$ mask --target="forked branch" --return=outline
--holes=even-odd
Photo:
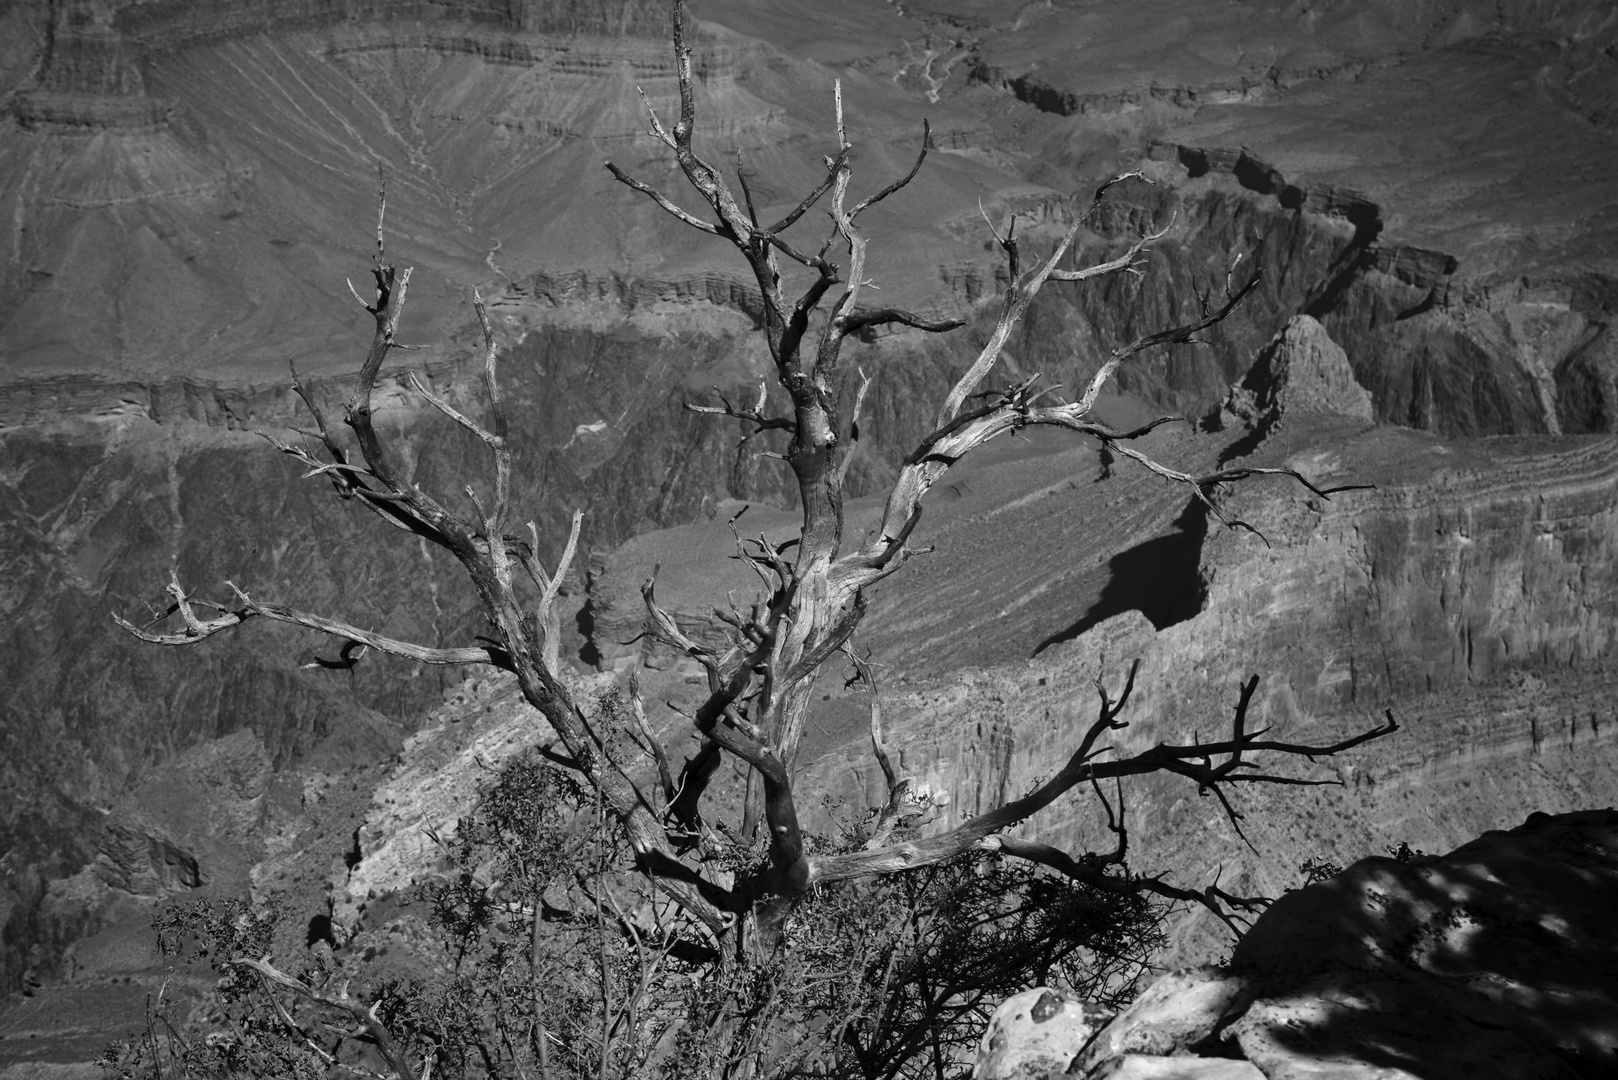
[[[1198,317],[1185,324],[1145,334],[1114,350],[1093,376],[1085,392],[1076,404],[1078,413],[1088,414],[1101,391],[1124,361],[1145,350],[1164,345],[1197,343],[1196,335],[1228,318],[1259,284],[1262,274],[1256,251],[1251,261],[1252,271],[1240,286],[1234,284],[1236,270],[1245,258],[1239,253],[1226,276],[1224,302],[1215,308],[1205,294],[1200,299],[1200,311]]]
[[[767,400],[767,382],[761,379],[756,402],[751,406],[737,406],[715,386],[714,393],[723,405],[717,407],[688,403],[684,406],[687,411],[702,414],[724,416],[744,421],[752,426],[739,441],[738,445],[743,444],[765,431],[778,430],[796,433],[796,424],[792,419],[764,414],[764,410]]]
[[[1127,703],[1138,665],[1137,661],[1123,693],[1114,701],[1098,683],[1101,699],[1100,712],[1063,768],[1028,794],[967,821],[943,833],[877,849],[830,856],[813,860],[809,881],[814,884],[896,872],[934,864],[972,852],[1000,852],[1030,858],[1074,876],[1097,880],[1102,867],[1123,862],[1122,813],[1113,826],[1121,841],[1116,855],[1076,860],[1052,848],[1008,835],[1011,830],[1080,784],[1165,771],[1181,775],[1218,796],[1233,825],[1241,818],[1226,796],[1221,785],[1236,783],[1276,783],[1313,786],[1342,784],[1340,779],[1312,779],[1248,772],[1252,767],[1244,755],[1262,751],[1311,760],[1337,754],[1399,730],[1390,711],[1386,723],[1330,744],[1299,744],[1260,739],[1264,731],[1246,731],[1247,712],[1258,682],[1256,676],[1245,684],[1235,712],[1232,738],[1223,741],[1179,746],[1160,743],[1138,754],[1112,761],[1095,760],[1111,750],[1096,744],[1105,733],[1127,726],[1117,718]],[[1122,886],[1169,895],[1154,878],[1127,878]],[[1206,901],[1206,896],[1179,890],[1173,898]]]
[[[195,599],[173,577],[166,591],[173,601],[157,618],[144,626],[138,626],[114,612],[111,616],[123,630],[148,643],[170,646],[189,646],[257,617],[303,627],[417,662],[438,665],[486,664],[512,671],[509,651],[491,645],[444,649],[424,646],[389,637],[352,625],[282,605],[255,601],[231,582],[225,582],[237,598],[233,607]],[[150,627],[178,613],[185,629],[172,633],[155,632]],[[216,613],[205,620],[195,613],[198,605]]]

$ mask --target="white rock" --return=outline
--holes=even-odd
[[[1241,1060],[1131,1054],[1113,1059],[1103,1068],[1087,1076],[1086,1080],[1265,1080],[1263,1073],[1250,1062]]]
[[[982,1038],[973,1075],[978,1080],[1043,1080],[1048,1074],[1065,1072],[1083,1047],[1111,1017],[1111,1013],[1060,989],[1036,988],[1006,999],[994,1012]]]

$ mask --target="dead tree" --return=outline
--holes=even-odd
[[[1175,773],[1219,797],[1233,821],[1239,816],[1226,793],[1240,783],[1334,783],[1256,771],[1249,754],[1327,757],[1394,731],[1393,720],[1328,746],[1268,741],[1246,724],[1256,678],[1245,685],[1228,738],[1115,757],[1099,739],[1119,727],[1135,674],[1115,700],[1102,688],[1098,716],[1059,771],[1029,795],[934,836],[893,843],[890,825],[905,812],[906,783],[893,772],[881,736],[879,703],[873,694],[872,744],[889,777],[889,799],[864,850],[819,858],[807,851],[791,774],[817,671],[849,647],[866,609],[866,591],[905,566],[927,491],[967,454],[997,436],[1040,424],[1095,437],[1107,450],[1184,486],[1224,522],[1214,491],[1256,473],[1284,473],[1321,498],[1332,494],[1288,469],[1241,468],[1194,476],[1159,464],[1134,444],[1172,416],[1123,432],[1094,419],[1091,408],[1120,365],[1149,348],[1190,341],[1230,315],[1259,282],[1257,261],[1237,259],[1218,299],[1203,297],[1198,317],[1116,347],[1072,401],[1033,379],[985,389],[1012,329],[1048,282],[1078,285],[1112,274],[1137,273],[1160,232],[1143,236],[1117,257],[1082,269],[1063,269],[1080,230],[1113,186],[1147,179],[1133,172],[1106,181],[1050,253],[1026,265],[1013,222],[994,237],[1005,257],[1008,282],[988,342],[946,393],[927,435],[902,459],[878,528],[866,542],[850,543],[844,532],[845,483],[861,436],[859,417],[870,379],[841,379],[842,347],[848,336],[885,325],[941,334],[963,323],[866,303],[864,211],[902,191],[922,168],[928,151],[927,127],[910,171],[863,198],[855,198],[840,88],[834,100],[836,144],[813,188],[781,219],[762,223],[742,170],[738,189],[695,149],[696,89],[680,0],[674,0],[672,30],[681,114],[669,129],[646,101],[652,135],[667,148],[707,209],[697,214],[608,162],[612,175],[690,227],[733,244],[751,270],[762,301],[762,332],[789,408],[772,413],[767,393],[750,405],[690,406],[744,423],[750,432],[783,431],[801,505],[802,529],[789,543],[738,539],[738,552],[766,584],[757,603],[719,613],[734,631],[727,648],[713,649],[689,638],[657,600],[655,579],[643,586],[649,633],[698,661],[707,674],[707,697],[692,717],[702,748],[676,772],[635,702],[622,716],[590,716],[571,692],[559,656],[557,587],[576,550],[580,514],[556,567],[542,565],[533,524],[526,540],[510,531],[520,520],[511,499],[512,438],[500,387],[496,338],[480,297],[473,300],[482,331],[488,423],[467,416],[414,381],[423,398],[486,445],[495,466],[490,498],[465,488],[476,515],[466,519],[409,480],[373,423],[373,389],[392,348],[412,273],[387,261],[379,213],[373,303],[375,335],[341,419],[359,452],[356,460],[303,381],[294,384],[314,418],[313,443],[271,442],[332,485],[337,495],[448,553],[462,564],[491,628],[489,639],[457,648],[427,647],[259,599],[228,582],[233,598],[217,604],[196,599],[175,579],[168,584],[174,628],[118,622],[133,635],[164,645],[190,645],[255,618],[286,622],[421,663],[492,666],[513,673],[524,696],[554,730],[562,758],[593,788],[628,836],[639,870],[701,927],[721,956],[773,939],[782,917],[817,884],[903,871],[979,851],[1025,858],[1105,889],[1146,891],[1205,904],[1227,919],[1257,903],[1212,889],[1198,893],[1122,870],[1128,847],[1122,807],[1103,801],[1118,844],[1113,851],[1079,856],[1014,836],[1013,829],[1073,787],[1155,772]],[[712,829],[701,813],[710,782],[727,756],[748,766],[751,790],[741,832],[767,829],[768,857],[752,871],[721,875],[703,863]],[[830,234],[816,246],[787,236],[822,201],[829,202]],[[785,259],[808,284],[792,296],[780,270]]]

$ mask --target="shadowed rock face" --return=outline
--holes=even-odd
[[[1618,1065],[1618,1001],[1611,908],[1618,896],[1618,814],[1609,809],[1556,815],[1537,813],[1510,832],[1490,831],[1445,855],[1362,859],[1330,880],[1284,895],[1258,919],[1237,947],[1228,966],[1168,974],[1097,1034],[1068,1070],[1079,1076],[1216,1076],[1236,1058],[1250,1062],[1248,1076],[1291,1078],[1327,1074],[1346,1078],[1605,1077]]]
[[[442,674],[377,662],[343,674],[302,666],[307,640],[268,631],[176,655],[119,639],[105,618],[156,598],[171,569],[206,591],[228,577],[253,592],[436,643],[459,643],[479,629],[452,572],[338,507],[245,433],[294,420],[283,364],[332,380],[359,358],[366,329],[341,280],[364,277],[378,160],[388,174],[390,251],[417,270],[403,332],[435,387],[467,403],[468,290],[479,285],[496,315],[526,445],[521,498],[553,549],[572,507],[587,508],[587,545],[600,550],[728,499],[787,501],[787,488],[770,462],[733,453],[733,432],[679,412],[683,398],[756,381],[752,287],[720,248],[695,242],[601,172],[603,157],[663,181],[634,85],[668,114],[673,87],[660,3],[163,3],[17,3],[0,12],[0,87],[15,123],[0,132],[0,216],[15,225],[0,268],[0,548],[7,561],[0,677],[11,690],[0,749],[0,843],[22,867],[0,901],[7,939],[1,985],[16,986],[31,943],[47,942],[37,969],[99,918],[90,900],[52,923],[41,898],[108,850],[137,852],[145,830],[116,841],[104,812],[181,754],[250,732],[278,775],[386,753],[445,690]],[[830,78],[844,78],[862,178],[877,183],[908,168],[923,114],[937,145],[913,191],[875,221],[872,269],[889,300],[978,319],[946,342],[885,338],[853,350],[876,379],[868,403],[871,452],[853,478],[871,491],[931,416],[939,385],[983,336],[982,309],[1002,285],[978,215],[1017,212],[1030,249],[1050,241],[1100,175],[1141,164],[1160,185],[1121,190],[1082,238],[1086,258],[1116,251],[1142,229],[1176,223],[1146,278],[1046,298],[1012,343],[1005,377],[1080,383],[1114,343],[1188,315],[1241,251],[1267,271],[1250,307],[1202,348],[1140,358],[1123,373],[1124,410],[1211,410],[1288,320],[1307,313],[1341,346],[1378,419],[1452,435],[1609,431],[1615,416],[1612,285],[1609,85],[1600,5],[1564,4],[1541,26],[1500,7],[1500,26],[1436,4],[1419,34],[1394,34],[1329,4],[1315,25],[1265,5],[1090,5],[1017,19],[990,3],[800,5],[700,3],[703,119],[716,147],[742,146],[764,213],[788,207],[825,147]],[[1606,610],[1596,565],[1602,443],[1524,449],[1523,480],[1488,487],[1513,450],[1457,466],[1443,502],[1414,471],[1329,525],[1329,539],[1288,538],[1295,562],[1251,567],[1190,528],[1177,530],[1158,671],[1170,686],[1188,654],[1219,674],[1261,658],[1220,654],[1222,634],[1280,651],[1288,698],[1379,703],[1387,687],[1460,686],[1547,660],[1605,656]],[[872,640],[919,678],[961,664],[1021,663],[1044,641],[1051,707],[1080,712],[1070,688],[1096,672],[1088,642],[1150,640],[1132,618],[1095,605],[1135,555],[1156,566],[1161,536],[1185,509],[1124,472],[1099,485],[1085,452],[1028,463],[1011,450],[938,494],[928,522],[977,553],[1011,530],[1019,565],[934,563],[879,596]],[[1379,142],[1389,116],[1417,116],[1450,85],[1489,95],[1514,154],[1541,127],[1556,191],[1528,187],[1475,124],[1442,144],[1408,124]],[[407,464],[422,484],[451,493],[482,472],[478,450],[389,386],[390,428],[415,442]],[[991,793],[1020,777],[929,734],[914,744],[936,784]],[[168,835],[151,872],[166,891],[227,877],[196,844]],[[1346,453],[1344,476],[1444,455],[1420,437],[1388,433]],[[989,760],[1040,773],[1039,750],[988,711],[980,733]],[[1269,591],[1292,580],[1286,627],[1266,634],[1257,600],[1216,632],[1205,614]],[[1457,755],[1528,747],[1515,724],[1492,717],[1452,740]],[[1301,584],[1326,549],[1349,564],[1346,615]],[[1309,529],[1281,502],[1242,509],[1266,530]],[[1202,437],[1172,437],[1165,458],[1188,465],[1218,452]],[[1580,725],[1542,717],[1533,747],[1586,738]],[[599,640],[639,621],[603,591]],[[1543,489],[1567,512],[1542,533],[1528,492]],[[1503,65],[1529,81],[1507,107],[1492,85]],[[1371,629],[1414,651],[1406,664],[1380,661]],[[1530,568],[1517,606],[1493,604],[1518,565]],[[1022,701],[1025,679],[999,673],[976,683]],[[1077,546],[1064,531],[1077,512],[1096,528]],[[1001,603],[965,595],[981,570]],[[847,728],[828,721],[819,744],[839,746]],[[1453,569],[1466,595],[1432,584]],[[1143,608],[1114,585],[1115,611]]]

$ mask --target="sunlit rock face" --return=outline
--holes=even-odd
[[[1307,315],[1296,315],[1260,354],[1258,360],[1226,400],[1222,408],[1231,412],[1235,421],[1252,427],[1256,438],[1265,438],[1284,415],[1296,423],[1309,423],[1308,417],[1346,417],[1370,422],[1375,417],[1371,395],[1356,381],[1346,355],[1318,321]]]
[[[0,266],[0,548],[6,560],[1,842],[21,869],[4,885],[5,987],[96,926],[98,900],[42,906],[53,880],[74,896],[173,894],[236,877],[221,849],[117,822],[105,809],[150,810],[148,778],[196,749],[251,734],[272,769],[268,818],[331,803],[325,778],[393,752],[454,677],[377,661],[345,673],[320,667],[321,642],[268,630],[178,653],[140,646],[111,632],[107,611],[139,616],[176,569],[187,587],[217,591],[223,582],[431,643],[458,644],[482,630],[456,572],[303,480],[250,433],[304,422],[285,373],[294,359],[335,416],[369,331],[343,280],[364,291],[382,163],[391,258],[414,267],[400,362],[469,410],[478,401],[468,296],[477,286],[494,312],[521,438],[518,503],[554,552],[574,506],[588,511],[573,603],[598,567],[578,644],[596,662],[634,634],[640,556],[606,551],[652,528],[711,525],[722,558],[726,499],[786,528],[792,493],[779,464],[735,449],[738,432],[680,410],[714,386],[755,388],[765,369],[752,335],[757,289],[722,245],[694,238],[601,170],[602,159],[672,185],[635,87],[668,117],[675,92],[662,3],[162,3],[13,3],[0,12],[0,85],[12,118],[0,135],[0,215],[13,226]],[[974,320],[948,340],[895,336],[850,345],[848,366],[874,374],[856,491],[873,492],[933,416],[939,388],[981,341],[1005,273],[982,222],[1015,213],[1029,253],[1051,243],[1103,176],[1138,166],[1156,185],[1121,185],[1080,234],[1081,258],[1116,253],[1141,231],[1173,225],[1143,277],[1047,295],[1012,341],[1001,377],[1081,384],[1116,343],[1192,316],[1238,255],[1265,272],[1247,307],[1200,346],[1140,357],[1121,373],[1117,416],[1214,412],[1278,333],[1307,316],[1340,347],[1376,421],[1452,437],[1611,431],[1614,388],[1610,27],[1601,4],[1564,4],[1544,19],[1501,4],[1488,19],[1439,3],[1410,34],[1329,4],[1312,21],[1275,5],[1121,4],[1009,14],[998,4],[697,4],[700,120],[715,155],[739,145],[763,214],[783,214],[821,168],[834,78],[843,79],[859,180],[874,187],[910,167],[927,116],[934,146],[914,187],[871,216],[873,273],[887,301]],[[1274,566],[1125,468],[1099,484],[1089,450],[1026,457],[1013,446],[938,489],[927,520],[969,553],[965,566],[936,559],[877,595],[871,640],[920,684],[962,666],[993,672],[937,692],[976,709],[970,734],[917,734],[918,767],[963,807],[1043,773],[1049,746],[1013,730],[1048,707],[1080,717],[1102,640],[1110,674],[1137,652],[1160,673],[1142,714],[1219,716],[1241,667],[1336,718],[1429,683],[1485,695],[1461,725],[1462,696],[1426,699],[1448,718],[1389,767],[1461,771],[1458,761],[1587,738],[1546,703],[1563,693],[1543,665],[1606,656],[1602,442],[1453,444],[1403,432],[1368,433],[1352,386],[1349,422],[1164,435],[1166,460],[1214,465],[1222,452],[1339,455],[1341,480],[1381,484],[1306,512],[1288,498],[1234,507],[1278,544]],[[390,373],[380,397],[407,471],[448,499],[485,474],[479,447],[429,413]],[[326,881],[359,827],[345,808],[306,855]],[[812,746],[841,747],[858,706],[833,695]],[[1156,811],[1166,827],[1186,818],[1176,793]],[[1359,442],[1293,444],[1308,429]],[[1498,690],[1522,671],[1545,691]],[[84,876],[105,855],[128,873]],[[1441,461],[1454,475],[1433,485],[1421,470]],[[1556,786],[1530,769],[1508,783]],[[1372,633],[1402,644],[1386,659]]]
[[[981,1050],[973,1075],[978,1080],[1032,1080],[1062,1071],[1110,1018],[1107,1013],[1071,994],[1058,990],[1038,988],[1008,998],[996,1009],[983,1036]]]

